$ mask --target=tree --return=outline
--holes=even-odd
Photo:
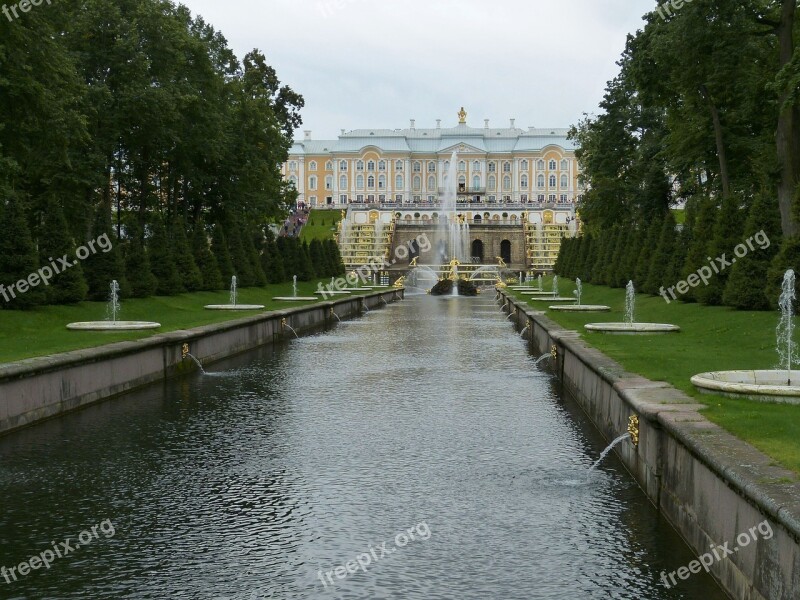
[[[710,247],[713,236],[714,226],[717,209],[716,202],[711,198],[694,198],[689,201],[693,205],[698,204],[697,215],[692,228],[691,243],[687,251],[686,261],[683,270],[681,280],[686,280],[690,275],[698,272],[701,267],[707,266]],[[692,302],[699,301],[696,292],[697,288],[690,288],[683,297],[683,301]]]
[[[84,271],[89,289],[88,296],[89,300],[102,301],[108,300],[110,283],[115,279],[118,283],[121,296],[126,297],[130,295],[130,288],[125,273],[124,259],[113,229],[111,218],[111,206],[104,202],[99,204],[96,210],[92,230],[92,237],[96,240],[104,236],[113,242],[110,252],[99,252],[91,255],[84,261]]]
[[[281,283],[287,280],[283,262],[278,246],[271,231],[267,230],[264,245],[264,249],[261,255],[261,261],[263,270],[267,278],[268,282],[272,284]]]
[[[178,295],[184,291],[181,275],[178,271],[166,228],[160,218],[155,220],[151,225],[152,233],[148,246],[151,262],[151,269],[158,282],[156,294],[164,296]]]
[[[669,269],[671,260],[675,249],[676,237],[676,225],[673,213],[669,211],[665,214],[659,236],[658,243],[651,258],[649,270],[647,278],[642,282],[642,291],[648,294],[654,295],[658,294],[663,284],[665,276]]]
[[[203,277],[196,263],[186,235],[185,223],[182,218],[178,217],[171,222],[169,230],[169,236],[172,245],[174,261],[182,282],[182,287],[189,292],[197,291],[203,289]]]
[[[648,277],[650,269],[652,257],[656,250],[662,230],[663,216],[659,214],[652,219],[647,228],[647,235],[639,252],[634,274],[634,281],[638,289],[641,289]]]
[[[216,259],[209,246],[208,234],[202,221],[198,221],[195,225],[192,241],[192,250],[195,261],[201,274],[202,282],[201,290],[210,291],[224,289],[222,277]]]
[[[46,209],[39,239],[39,263],[44,266],[50,264],[65,256],[69,256],[73,263],[71,268],[64,270],[53,278],[45,292],[46,302],[50,304],[69,304],[81,302],[87,298],[88,288],[80,262],[74,260],[76,247],[60,204],[55,198],[51,198]]]
[[[37,272],[39,261],[25,217],[25,212],[19,200],[12,196],[4,209],[0,218],[0,284],[6,286],[2,289],[3,307],[11,309],[29,309],[44,302],[45,298],[44,285],[28,287],[28,277]],[[26,291],[21,290],[17,282],[26,281],[22,286]]]
[[[696,287],[696,296],[700,302],[710,305],[721,305],[725,288],[730,274],[729,268],[722,268],[718,259],[735,260],[733,253],[736,246],[742,241],[743,215],[739,201],[732,197],[724,200],[714,227],[714,234],[709,249],[711,258],[714,262],[712,269],[716,271],[707,284]]]
[[[126,227],[127,241],[125,245],[125,254],[126,276],[131,290],[130,295],[135,298],[144,298],[154,295],[158,288],[158,281],[151,269],[149,254],[145,245],[143,233],[138,223],[138,219],[134,217]]]
[[[222,280],[223,286],[227,285],[231,280],[234,275],[234,267],[232,262],[225,235],[221,226],[218,224],[213,227],[211,248],[217,264]]]

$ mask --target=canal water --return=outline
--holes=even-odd
[[[525,344],[488,296],[475,299],[414,297],[328,331],[214,365],[210,376],[192,375],[89,408],[0,440],[0,566],[15,567],[17,580],[0,578],[0,599],[309,599],[498,600],[675,599],[722,600],[726,596],[703,573],[667,590],[659,576],[688,564],[695,558],[612,456],[597,472],[588,471],[606,444],[575,405],[559,398],[553,378],[535,368]],[[55,547],[63,554],[23,576],[18,565]]]

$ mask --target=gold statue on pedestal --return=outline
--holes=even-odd
[[[506,263],[502,257],[496,257],[498,261],[498,264],[500,268],[507,268],[507,264]]]
[[[449,279],[453,281],[457,281],[459,277],[458,276],[458,267],[462,263],[457,259],[453,259],[450,263],[450,274]]]
[[[420,257],[415,257],[410,261],[409,266],[414,267],[418,267],[417,262],[419,258]]]
[[[463,105],[458,113],[459,120],[459,124],[466,124],[467,113],[464,108]]]

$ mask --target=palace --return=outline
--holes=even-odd
[[[434,129],[418,129],[413,119],[408,129],[343,131],[337,140],[313,140],[310,130],[292,148],[282,174],[298,191],[298,202],[313,208],[347,209],[339,242],[348,268],[363,264],[372,257],[390,255],[395,248],[436,227],[439,222],[442,196],[452,157],[456,155],[458,219],[470,226],[471,262],[478,266],[502,260],[510,269],[534,273],[551,271],[564,236],[574,235],[578,227],[575,209],[583,191],[573,142],[568,139],[566,128],[517,128],[513,118],[507,128],[492,128],[486,119],[482,128],[468,126],[466,110],[460,109],[458,126],[443,129],[440,120]],[[429,265],[440,259],[428,257]],[[421,256],[419,264],[427,264]]]

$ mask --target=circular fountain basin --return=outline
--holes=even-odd
[[[235,305],[229,304],[225,305],[208,305],[203,308],[210,310],[235,311],[261,310],[266,307],[263,305],[259,305],[237,304]]]
[[[746,397],[750,399],[765,402],[800,404],[800,371],[794,370],[789,373],[785,370],[745,370],[741,371],[727,371],[709,372],[696,375],[691,378],[691,383],[701,391],[707,393],[718,393],[731,397]]]
[[[550,296],[534,297],[529,298],[529,301],[536,302],[576,302],[575,297],[553,297],[551,294]]]
[[[341,295],[350,295],[351,293],[350,291],[346,291],[330,290],[332,291],[315,292],[315,294],[324,296]]]
[[[360,288],[342,288],[342,291],[347,292],[358,292],[367,291],[371,291],[375,288],[369,287],[362,287]]]
[[[317,301],[320,299],[316,297],[274,297],[272,301],[289,302],[302,302]],[[328,294],[328,292],[325,293]]]
[[[551,306],[548,308],[555,311],[572,312],[608,312],[612,309],[608,306],[602,305],[557,305],[555,306]]]
[[[532,291],[523,291],[522,290],[521,295],[532,296],[544,296],[548,295],[552,297],[552,291],[544,291],[534,290]]]
[[[589,331],[614,334],[657,334],[674,333],[680,331],[680,327],[672,324],[652,323],[635,323],[611,322],[609,323],[594,323],[586,324],[585,328]]]
[[[131,321],[97,321],[93,322],[77,322],[68,324],[66,329],[77,331],[122,331],[145,330],[150,330],[160,328],[162,324],[155,322]]]

